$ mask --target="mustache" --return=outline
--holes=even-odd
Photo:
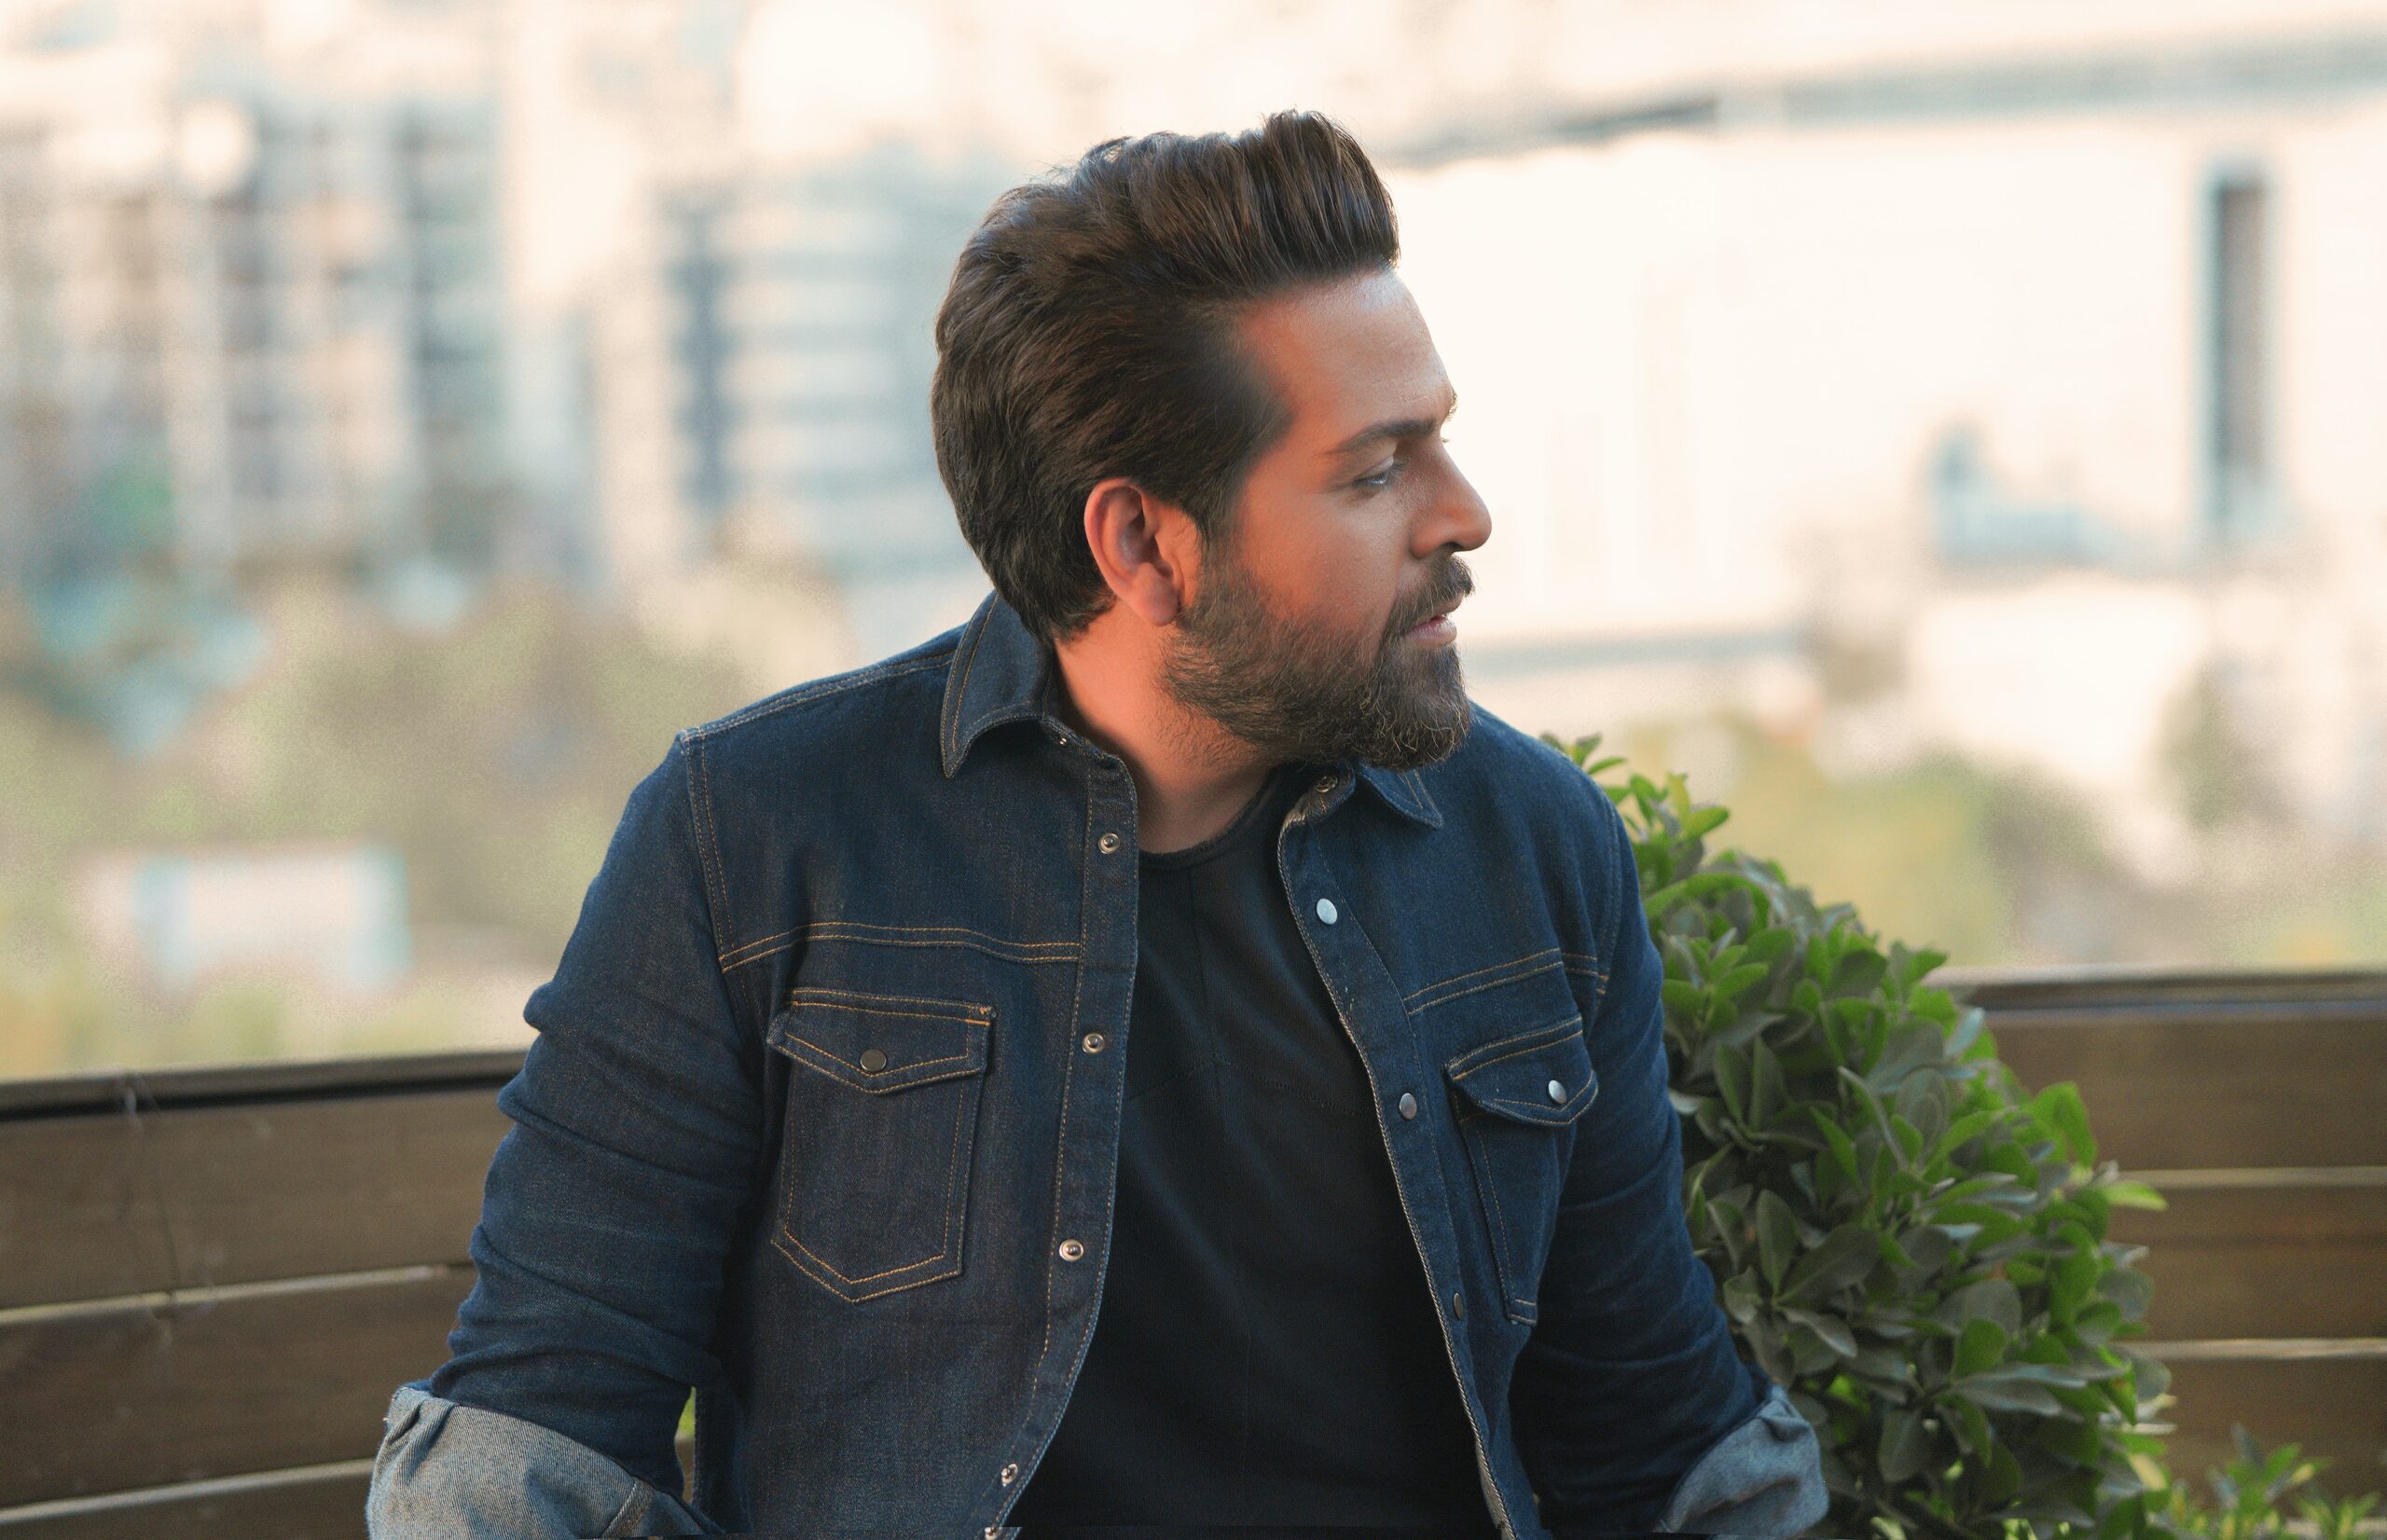
[[[1426,601],[1394,628],[1396,636],[1437,614],[1442,613],[1472,592],[1474,584],[1470,572],[1454,559],[1447,570],[1450,575],[1446,582],[1436,584]]]

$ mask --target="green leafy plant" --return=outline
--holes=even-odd
[[[1773,862],[1706,847],[1728,810],[1692,803],[1682,777],[1598,781],[1620,759],[1593,760],[1598,736],[1565,743],[1546,733],[1617,804],[1634,841],[1647,917],[1662,956],[1672,1096],[1683,1120],[1688,1222],[1739,1340],[1819,1430],[1834,1506],[1819,1533],[2112,1539],[2151,1531],[2163,1506],[2159,1440],[2144,1421],[2169,1381],[2160,1362],[2132,1351],[2152,1292],[2133,1249],[2106,1238],[2115,1205],[2161,1206],[2158,1195],[2101,1162],[2077,1090],[2067,1082],[2030,1094],[1998,1061],[1980,1012],[1924,982],[1945,956],[1880,940],[1845,903],[1820,906]]]
[[[2356,1535],[2377,1528],[2367,1518],[2380,1502],[2377,1494],[2333,1500],[2314,1479],[2329,1462],[2305,1458],[2296,1443],[2284,1444],[2266,1455],[2242,1427],[2232,1428],[2237,1458],[2207,1478],[2215,1500],[2204,1503],[2184,1484],[2175,1483],[2163,1493],[2164,1502],[2155,1515],[2159,1527],[2182,1540],[2283,1540],[2294,1533],[2301,1540],[2353,1540]]]

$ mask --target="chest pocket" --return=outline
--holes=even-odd
[[[836,990],[799,989],[770,1023],[767,1044],[791,1059],[780,1180],[782,1188],[775,1244],[800,1269],[840,1297],[855,1301],[959,1274],[961,1265],[974,1136],[994,1009],[973,1002]]]
[[[1579,1014],[1475,1047],[1446,1061],[1445,1071],[1488,1232],[1507,1313],[1512,1320],[1531,1324],[1537,1317],[1538,1281],[1552,1241],[1564,1178],[1568,1128],[1591,1105],[1598,1089]]]

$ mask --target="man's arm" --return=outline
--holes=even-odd
[[[367,1494],[367,1526],[371,1537],[440,1536],[447,1540],[555,1540],[564,1537],[687,1536],[725,1533],[710,1519],[586,1447],[532,1423],[427,1395],[420,1382],[408,1382],[393,1394]]]
[[[733,1226],[752,1190],[758,1149],[759,1069],[752,1038],[739,1027],[720,969],[697,779],[699,742],[683,734],[631,794],[553,979],[531,993],[524,1016],[540,1034],[497,1103],[514,1122],[494,1155],[469,1250],[478,1274],[448,1342],[450,1360],[395,1396],[367,1507],[374,1540],[466,1533],[477,1522],[518,1539],[596,1531],[521,1528],[525,1490],[564,1492],[554,1519],[647,1501],[622,1479],[649,1488],[666,1519],[682,1486],[673,1437],[690,1387],[717,1378],[712,1338]],[[644,1533],[706,1533],[667,1529],[651,1514]]]
[[[1814,1433],[1763,1372],[1739,1359],[1707,1272],[1691,1248],[1680,1196],[1683,1176],[1678,1119],[1668,1099],[1661,988],[1664,967],[1646,924],[1629,832],[1608,798],[1585,777],[1596,863],[1606,873],[1606,923],[1615,928],[1601,957],[1608,972],[1595,1017],[1586,1031],[1600,1090],[1579,1124],[1551,1253],[1538,1287],[1539,1320],[1519,1360],[1512,1399],[1519,1449],[1539,1493],[1541,1520],[1563,1537],[1571,1532],[1649,1530],[1788,1535],[1821,1519],[1828,1505]]]

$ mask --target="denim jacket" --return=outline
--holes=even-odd
[[[555,974],[525,1006],[538,1037],[498,1103],[514,1122],[494,1156],[470,1251],[478,1272],[439,1370],[393,1396],[366,1507],[375,1537],[752,1533],[995,1537],[1058,1424],[1096,1323],[1108,1255],[1137,933],[1138,812],[1129,769],[1056,714],[1056,666],[1014,609],[990,593],[966,623],[872,666],[802,684],[680,736],[630,797]],[[1679,1127],[1665,1093],[1660,979],[1626,831],[1607,797],[1564,755],[1481,708],[1456,753],[1414,772],[1348,761],[1307,788],[1276,833],[1277,862],[1298,927],[1372,1086],[1384,1147],[1442,1325],[1430,1342],[1460,1385],[1488,1515],[1506,1540],[1650,1527],[1788,1535],[1820,1519],[1826,1502],[1814,1435],[1777,1387],[1738,1357],[1682,1218]],[[683,1503],[673,1434],[690,1386],[697,1407],[692,1503]]]

